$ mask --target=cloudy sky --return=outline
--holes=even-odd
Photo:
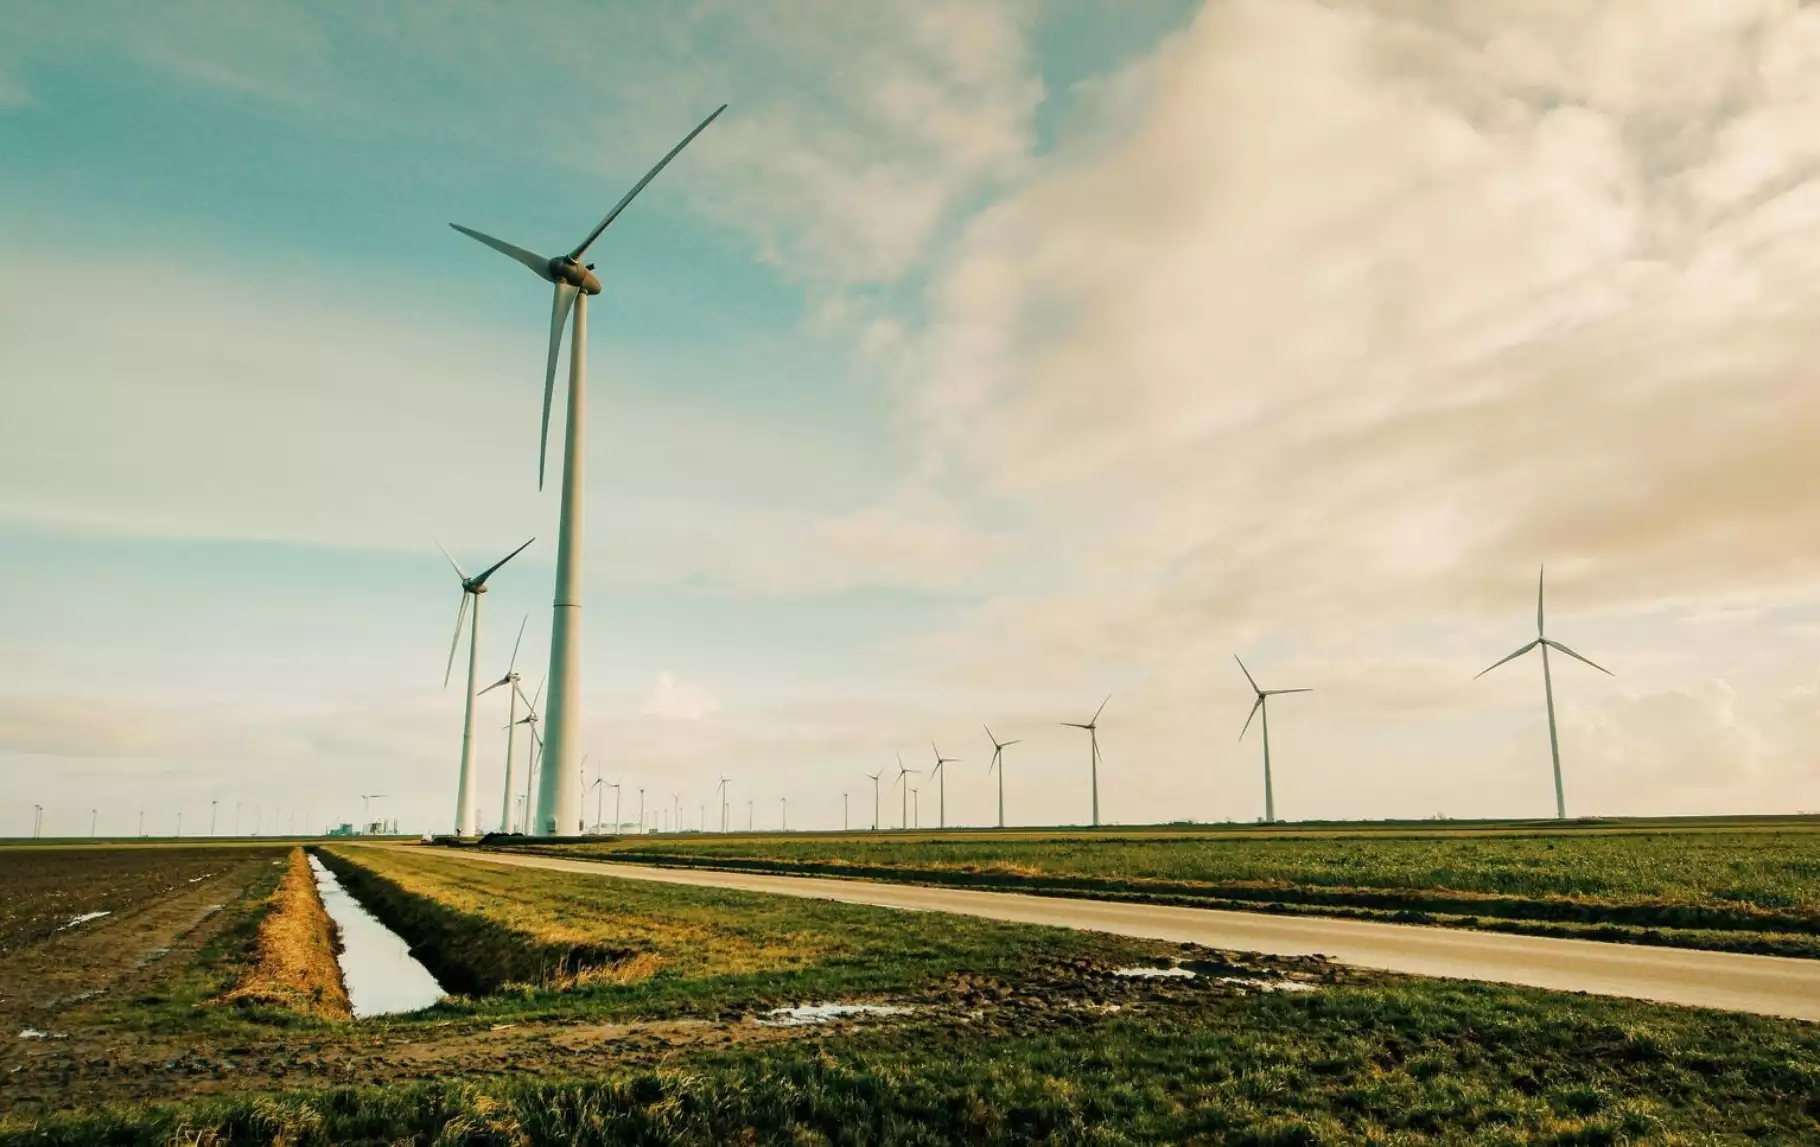
[[[454,219],[543,251],[568,247],[671,142],[720,102],[732,105],[594,249],[605,287],[592,312],[584,680],[589,767],[695,819],[719,773],[733,776],[734,820],[839,827],[843,791],[869,822],[872,771],[950,754],[949,822],[990,820],[985,722],[1010,739],[1006,805],[1014,823],[1085,821],[1088,747],[1074,729],[1104,698],[1102,804],[1109,821],[1255,819],[1262,811],[1261,763],[1238,652],[1266,687],[1312,687],[1272,708],[1278,813],[1288,817],[1547,815],[1553,807],[1538,663],[1473,674],[1531,637],[1537,566],[1549,565],[1550,633],[1616,673],[1556,664],[1569,811],[1587,815],[1820,809],[1820,9],[1790,0],[1210,0],[852,3],[480,6],[24,3],[0,45],[0,787],[0,832],[86,832],[207,823],[350,820],[367,792],[412,829],[450,826],[462,699],[440,679],[459,591],[433,539],[476,566],[537,535],[486,596],[482,675],[499,675],[523,616],[529,688],[546,658],[557,496],[534,485],[547,287],[444,225]],[[498,823],[504,704],[481,710],[482,824]]]

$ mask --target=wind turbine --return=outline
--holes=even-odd
[[[383,793],[376,794],[360,794],[363,802],[363,811],[361,831],[365,832],[367,826],[370,822],[370,800],[380,799],[388,795]]]
[[[865,774],[866,778],[873,782],[875,799],[874,816],[872,831],[877,832],[879,828],[880,817],[879,812],[880,805],[879,800],[879,782],[882,775],[882,769],[879,773]]]
[[[593,265],[580,262],[590,246],[667,164],[726,108],[724,104],[686,136],[629,191],[575,248],[562,256],[546,257],[455,223],[453,228],[520,263],[554,287],[544,390],[538,473],[539,489],[543,488],[554,377],[565,323],[573,310],[556,580],[550,647],[551,709],[549,751],[557,766],[544,771],[534,828],[537,835],[550,835],[578,820],[580,793],[570,786],[573,762],[580,749],[579,688],[582,521],[587,299],[602,290]]]
[[[1503,664],[1540,647],[1544,674],[1545,696],[1557,808],[1557,819],[1566,819],[1565,804],[1548,650],[1552,648],[1609,675],[1614,674],[1544,634],[1544,570],[1539,570],[1537,608],[1537,638],[1482,671],[1475,678],[1481,677]]]
[[[727,831],[728,813],[727,797],[730,778],[722,775],[716,789],[716,794],[720,809],[720,830],[724,835]]]
[[[900,771],[896,780],[902,790],[901,797],[902,807],[900,811],[900,827],[907,830],[910,826],[909,817],[909,787],[905,778],[909,775],[921,775],[919,770],[909,770],[904,766],[899,752],[898,761]]]
[[[1086,730],[1090,733],[1091,753],[1092,821],[1093,827],[1099,827],[1100,821],[1097,781],[1097,767],[1100,761],[1100,753],[1097,746],[1097,721],[1110,699],[1109,694],[1088,723],[1060,723],[1065,727],[1072,727]]]
[[[1266,811],[1265,823],[1275,823],[1273,787],[1269,753],[1267,700],[1269,696],[1313,691],[1309,688],[1264,690],[1259,687],[1235,653],[1235,659],[1256,694],[1254,705],[1241,732],[1239,740],[1242,741],[1252,719],[1262,711],[1263,717],[1261,727],[1263,745]]]
[[[540,763],[540,755],[543,743],[539,728],[539,717],[537,705],[546,682],[541,679],[538,688],[530,699],[523,699],[522,690],[514,686],[519,698],[526,700],[527,714],[515,723],[527,726],[532,739],[532,746],[528,756],[526,781],[521,799],[520,832],[529,835],[533,808],[532,800]]]
[[[519,684],[520,677],[515,670],[516,658],[528,620],[528,614],[521,622],[521,628],[515,641],[507,673],[498,681],[480,691],[480,696],[502,686],[508,687],[509,713],[507,732],[506,762],[500,818],[500,832],[509,834],[512,830],[511,804],[514,790],[513,777],[515,760],[514,753],[515,730],[518,720],[516,709],[521,692]]]
[[[1005,742],[998,742],[988,726],[983,726],[994,747],[994,751],[988,771],[989,775],[996,769],[998,773],[998,828],[1005,828],[1003,781],[1004,777],[1002,757],[1003,749],[1021,742],[1018,739]]]
[[[932,779],[938,779],[938,828],[945,829],[945,763],[958,763],[959,759],[942,757],[933,740],[931,744],[936,762],[931,772]]]
[[[534,537],[474,577],[469,577],[449,553],[437,543],[460,579],[462,592],[455,629],[445,673],[445,688],[449,680],[462,629],[472,597],[474,615],[470,638],[470,653],[464,703],[464,725],[454,829],[459,836],[470,837],[476,835],[476,776],[473,766],[474,712],[481,596],[486,592],[486,583],[492,574],[532,543]]]

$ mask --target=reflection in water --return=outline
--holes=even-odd
[[[324,907],[339,928],[343,950],[337,957],[355,1018],[419,1010],[434,1003],[445,993],[427,969],[409,953],[407,943],[359,904],[315,855],[309,857]]]

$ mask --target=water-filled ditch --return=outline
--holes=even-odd
[[[337,958],[354,1016],[358,1018],[419,1010],[436,1002],[445,992],[428,970],[410,952],[407,943],[363,907],[313,854],[309,860],[324,907],[339,929],[343,949]]]

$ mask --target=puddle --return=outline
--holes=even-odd
[[[343,950],[337,957],[355,1018],[415,1011],[430,1006],[445,994],[430,972],[411,955],[404,940],[377,920],[341,884],[338,879],[312,854],[309,859],[325,909],[340,929]]]
[[[111,910],[102,910],[74,916],[58,929],[60,931],[75,927],[84,923],[110,915]]]
[[[1273,979],[1227,976],[1219,978],[1219,982],[1242,986],[1256,991],[1273,992],[1277,991],[1290,992],[1304,992],[1317,990],[1318,984],[1288,979]]]
[[[1141,966],[1113,970],[1112,975],[1130,978],[1165,978],[1192,979],[1197,973],[1187,968],[1175,966],[1165,968]]]
[[[915,1008],[902,1006],[856,1004],[816,1004],[774,1009],[756,1021],[760,1026],[777,1027],[799,1026],[824,1023],[835,1019],[858,1015],[877,1016],[892,1016],[910,1014]]]

